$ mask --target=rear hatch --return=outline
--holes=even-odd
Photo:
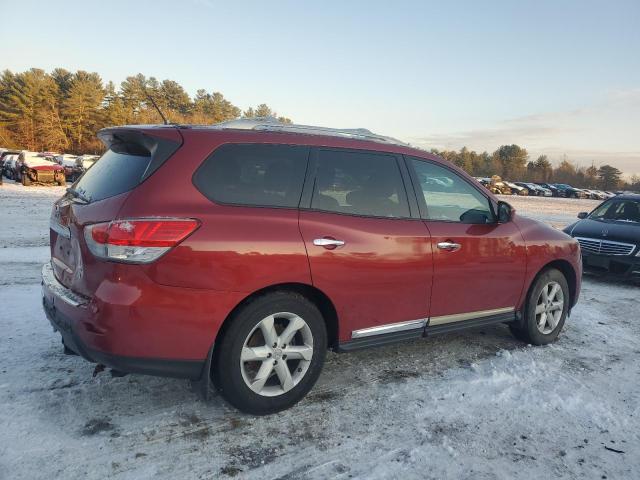
[[[91,296],[110,266],[94,258],[88,249],[84,237],[84,228],[89,225],[115,219],[131,191],[155,172],[182,145],[182,137],[178,129],[173,127],[124,127],[101,130],[98,135],[108,149],[103,156],[70,187],[65,195],[54,204],[50,219],[51,262],[55,276],[65,286],[80,294]]]

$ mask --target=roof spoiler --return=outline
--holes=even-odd
[[[178,129],[152,130],[142,128],[138,129],[127,127],[112,127],[100,130],[97,135],[107,148],[118,153],[151,157],[149,164],[141,179],[144,180],[152,174],[174,154],[183,145],[183,138]]]

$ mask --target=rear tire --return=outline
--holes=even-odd
[[[327,336],[325,323],[319,309],[303,296],[294,292],[280,291],[258,297],[243,306],[228,320],[229,324],[216,345],[213,368],[213,382],[227,401],[243,412],[258,415],[272,414],[290,407],[302,399],[310,390],[317,380],[322,369],[327,348]]]
[[[541,273],[530,289],[523,313],[523,321],[522,326],[510,325],[510,329],[516,338],[533,345],[546,345],[556,340],[563,327],[568,313],[570,298],[568,285],[565,277],[559,270],[551,268]]]

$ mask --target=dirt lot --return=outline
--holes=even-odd
[[[48,258],[48,219],[52,201],[63,191],[59,188],[25,188],[8,182],[0,188],[0,353],[0,479],[62,478],[66,479],[217,478],[319,479],[326,478],[471,478],[475,479],[550,478],[639,478],[640,472],[640,337],[638,287],[592,278],[584,280],[582,297],[557,344],[533,348],[515,341],[503,325],[462,334],[443,335],[411,343],[344,355],[329,354],[326,369],[309,397],[287,412],[263,418],[245,416],[227,406],[219,397],[204,403],[186,381],[132,375],[114,379],[107,371],[93,377],[93,366],[77,357],[65,356],[40,307],[39,268]],[[508,197],[520,213],[561,225],[571,223],[578,211],[591,210],[597,201]]]

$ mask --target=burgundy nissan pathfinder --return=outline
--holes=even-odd
[[[211,381],[230,403],[246,413],[267,414],[289,407],[304,397],[320,375],[327,348],[342,352],[493,323],[506,323],[517,338],[538,346],[555,340],[580,293],[581,270],[580,245],[566,234],[537,221],[520,216],[462,170],[432,154],[363,129],[345,130],[282,124],[270,119],[237,120],[211,126],[168,125],[107,128],[97,134],[107,147],[106,153],[54,205],[50,221],[51,261],[42,268],[44,309],[55,330],[60,332],[66,350],[115,370]]]

